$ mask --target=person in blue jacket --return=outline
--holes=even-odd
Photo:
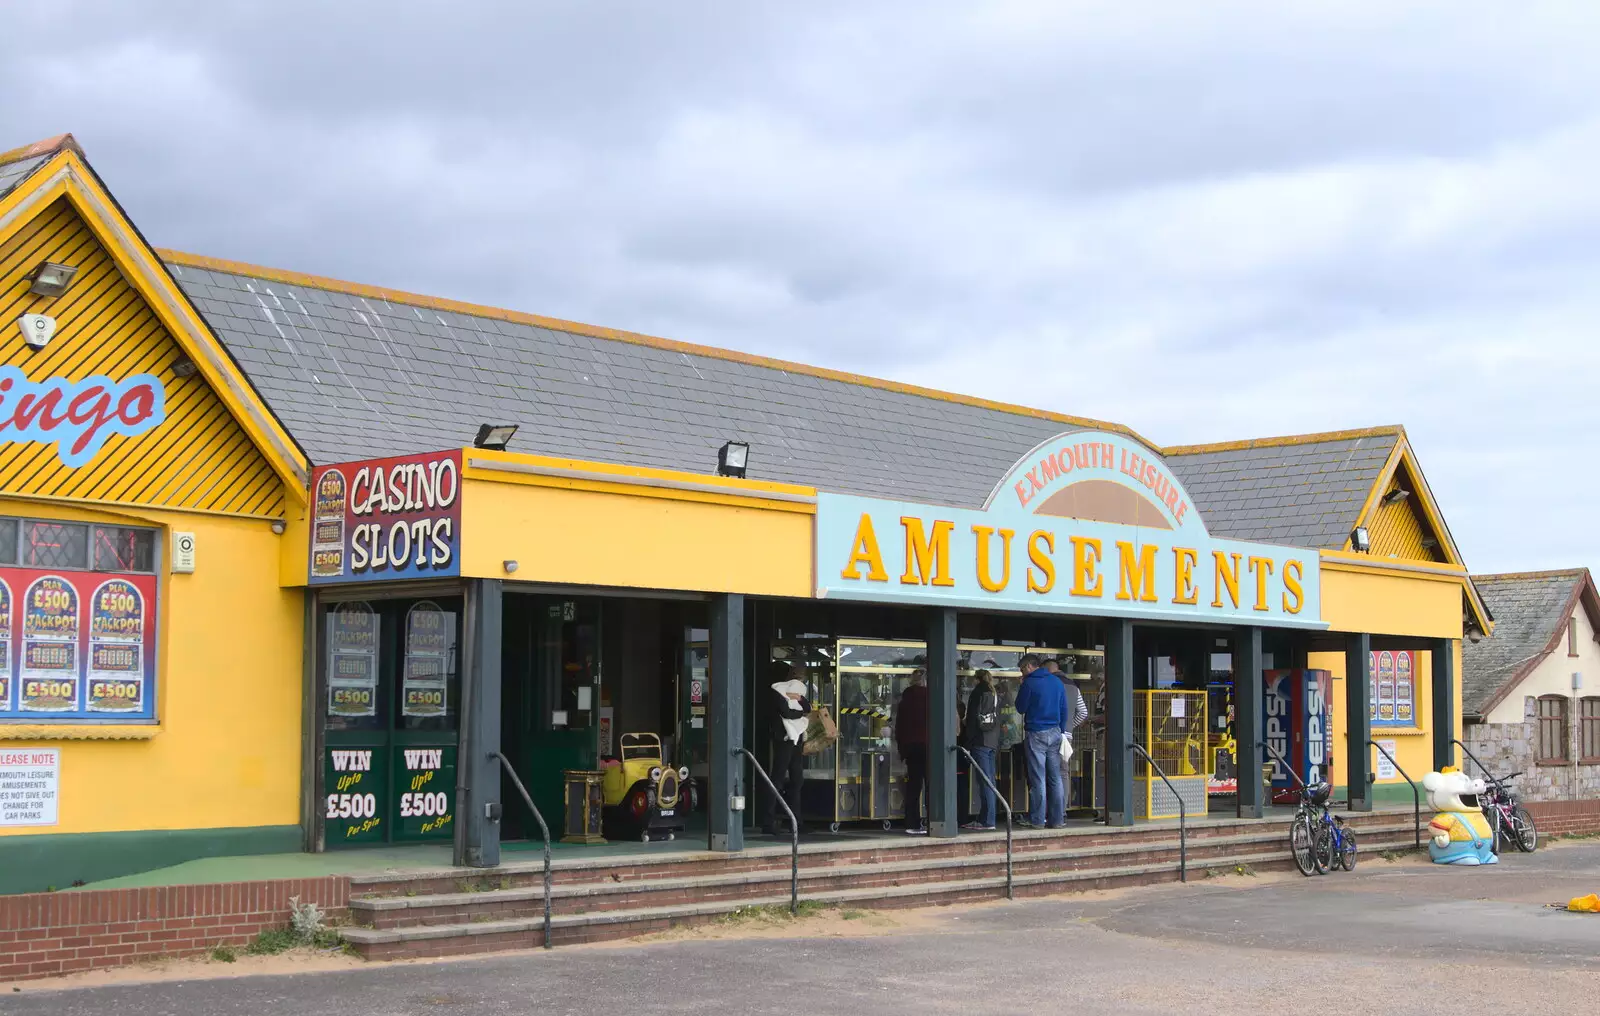
[[[1030,795],[1030,810],[1024,826],[1059,828],[1065,824],[1065,788],[1059,760],[1062,740],[1070,718],[1066,692],[1061,680],[1042,667],[1039,657],[1027,653],[1018,663],[1023,676],[1014,707],[1024,718],[1025,739],[1023,744]]]

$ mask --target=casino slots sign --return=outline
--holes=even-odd
[[[312,480],[313,510],[309,575],[312,585],[451,576],[460,574],[459,543],[461,489],[461,451],[450,451],[331,465],[314,470]]]

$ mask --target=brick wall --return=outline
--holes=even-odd
[[[350,886],[347,877],[321,878],[127,889],[59,892],[0,897],[0,981],[19,980],[118,965],[164,956],[171,957],[199,954],[221,945],[244,946],[262,931],[288,924],[290,897],[319,905],[333,918],[346,916]]]
[[[1590,800],[1529,802],[1525,805],[1532,816],[1536,827],[1541,835],[1600,834],[1600,798]]]

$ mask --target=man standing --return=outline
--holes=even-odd
[[[1030,812],[1024,826],[1059,828],[1064,825],[1065,807],[1060,751],[1062,738],[1069,718],[1067,696],[1061,681],[1041,666],[1037,655],[1027,654],[1019,660],[1019,669],[1024,675],[1016,699],[1016,710],[1024,716],[1025,740],[1024,744],[1030,793]]]
[[[1062,736],[1066,746],[1060,756],[1061,774],[1067,791],[1063,799],[1070,808],[1070,785],[1069,761],[1075,728],[1088,717],[1088,709],[1082,694],[1066,672],[1061,669],[1057,660],[1051,659],[1045,663],[1045,667],[1061,681],[1065,689],[1068,705],[1068,720]]]
[[[928,690],[924,682],[925,671],[919,668],[913,671],[909,685],[902,694],[895,719],[895,739],[897,749],[906,766],[905,803],[906,833],[910,835],[928,835],[922,812],[922,796],[926,781],[928,761]]]
[[[970,831],[991,831],[995,829],[996,811],[996,796],[990,785],[995,779],[995,762],[1001,734],[1000,709],[998,696],[991,683],[991,672],[980,668],[974,675],[976,682],[967,702],[962,739],[988,782],[980,777],[974,781],[979,803],[973,821],[962,827]]]

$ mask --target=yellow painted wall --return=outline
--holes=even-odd
[[[469,478],[464,480],[461,546],[463,576],[543,582],[800,597],[812,596],[813,515],[804,512]],[[520,564],[514,575],[503,570],[508,558]]]
[[[1333,631],[1410,636],[1460,638],[1462,634],[1462,587],[1459,579],[1451,576],[1400,572],[1378,573],[1345,571],[1324,556],[1321,571],[1321,606],[1323,618]]]
[[[25,729],[0,725],[4,746],[57,746],[63,753],[57,826],[0,829],[0,835],[79,833],[140,829],[195,829],[298,824],[299,812],[302,592],[278,586],[280,541],[266,521],[154,510],[90,511],[8,497],[0,499],[0,514],[154,526],[196,535],[196,572],[186,575],[167,574],[168,561],[157,563],[161,590],[157,664],[157,727],[117,727],[133,739],[83,740],[94,728],[59,725],[44,736],[18,737]]]

